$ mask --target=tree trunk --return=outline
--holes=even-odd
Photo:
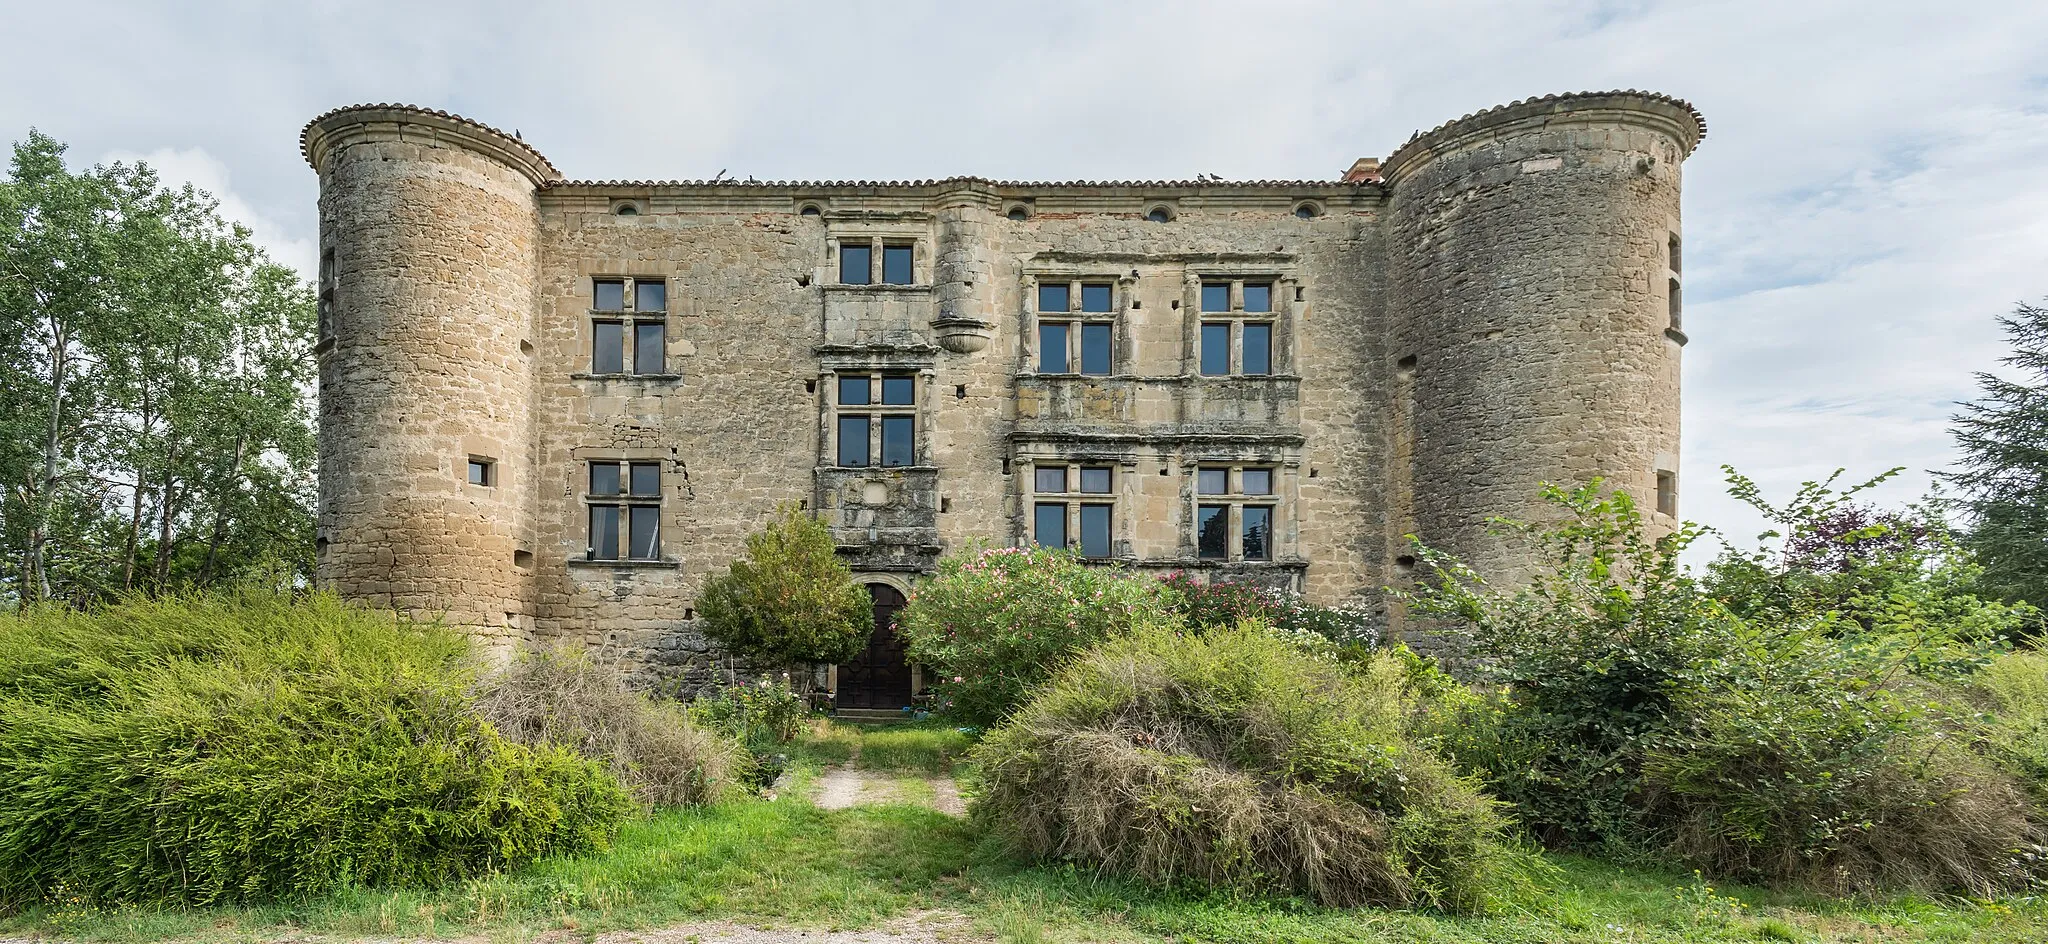
[[[29,572],[24,574],[24,603],[28,600],[30,589],[37,599],[47,599],[52,593],[47,567],[50,514],[59,477],[63,409],[69,370],[68,332],[59,320],[52,316],[48,318],[52,334],[51,403],[44,442],[42,476],[36,499],[31,505],[33,511],[28,553]]]
[[[227,495],[232,493],[238,485],[247,445],[247,434],[245,430],[238,432],[232,466],[222,495],[216,498],[216,513],[206,555],[196,581],[197,586],[204,588],[210,584],[218,553],[224,539],[227,514]]]

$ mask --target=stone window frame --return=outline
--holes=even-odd
[[[1293,349],[1295,298],[1302,288],[1300,281],[1285,269],[1209,267],[1187,271],[1183,304],[1188,314],[1186,361],[1188,376],[1215,379],[1242,378],[1296,378],[1296,360]],[[1221,375],[1202,372],[1202,340],[1204,324],[1227,323],[1230,335],[1227,371]],[[1268,371],[1251,375],[1243,371],[1244,328],[1247,323],[1269,325]],[[1229,283],[1229,309],[1222,311],[1202,310],[1202,286],[1221,282]],[[1244,286],[1263,283],[1269,285],[1269,310],[1263,313],[1244,310]]]
[[[933,369],[927,365],[849,364],[828,366],[819,379],[824,419],[819,462],[821,466],[845,469],[890,470],[930,468],[930,438],[931,411],[926,408],[931,401]],[[868,464],[859,466],[841,465],[839,461],[839,430],[841,417],[869,416]],[[912,462],[907,465],[882,465],[882,417],[912,418]],[[913,383],[913,402],[907,405],[881,403],[883,378],[909,377]],[[856,375],[869,378],[869,402],[865,404],[840,404],[839,381]]]
[[[1083,557],[1091,561],[1129,560],[1132,556],[1131,490],[1137,485],[1137,459],[1133,456],[1072,452],[1019,455],[1012,462],[1026,473],[1017,477],[1020,489],[1021,520],[1019,546],[1035,546],[1038,506],[1060,504],[1064,509],[1066,547],[1079,550],[1081,546],[1081,524],[1084,505],[1109,508],[1109,554]],[[1065,469],[1064,491],[1043,493],[1036,489],[1037,470],[1054,467]],[[1082,491],[1082,469],[1110,469],[1109,491]]]
[[[466,456],[465,469],[465,483],[472,486],[487,488],[497,488],[500,483],[500,478],[497,459],[491,457],[473,454]]]
[[[1666,325],[1664,332],[1669,338],[1682,344],[1686,339],[1683,329],[1682,296],[1682,237],[1674,224],[1667,231],[1665,245],[1661,247],[1664,266],[1665,283]]]
[[[581,479],[581,485],[573,490],[579,495],[583,521],[584,551],[581,556],[572,556],[571,562],[605,566],[670,565],[676,563],[664,553],[662,533],[668,530],[666,493],[668,485],[666,460],[654,455],[640,455],[640,450],[579,455],[573,468]],[[617,507],[620,557],[598,558],[591,528],[592,512],[599,507]],[[631,508],[655,508],[657,533],[653,557],[631,557],[633,537]],[[617,494],[597,494],[591,490],[592,468],[602,465],[617,465],[622,491]],[[652,493],[634,493],[631,486],[632,469],[636,466],[653,466],[656,471],[656,484]]]
[[[914,289],[930,290],[934,279],[934,264],[931,237],[927,230],[902,227],[874,227],[862,226],[829,233],[826,238],[825,277],[822,283],[841,290],[876,291],[898,291]],[[863,244],[870,246],[869,281],[865,283],[841,282],[840,257],[842,245]],[[882,281],[885,251],[888,246],[910,245],[912,256],[912,279],[906,283],[890,283]]]
[[[1131,374],[1127,315],[1134,296],[1135,278],[1126,272],[1095,268],[1027,269],[1022,280],[1023,310],[1020,314],[1022,372],[1039,376],[1104,378]],[[1081,373],[1082,326],[1107,324],[1111,330],[1109,371],[1099,374]],[[1074,369],[1062,372],[1042,372],[1040,328],[1045,321],[1069,324],[1067,366]],[[1039,288],[1048,284],[1065,284],[1069,291],[1069,309],[1063,313],[1039,311]],[[1079,310],[1083,285],[1106,284],[1111,286],[1110,310],[1106,312],[1086,312]]]
[[[1189,556],[1204,564],[1253,563],[1265,564],[1297,557],[1298,527],[1293,516],[1299,507],[1298,476],[1299,459],[1289,456],[1273,457],[1253,456],[1249,457],[1207,457],[1191,459],[1182,467],[1188,478],[1185,513]],[[1200,508],[1220,505],[1226,509],[1228,543],[1224,557],[1202,557],[1200,549]],[[1244,509],[1248,507],[1271,508],[1267,556],[1254,558],[1244,556]],[[1254,494],[1243,491],[1243,472],[1248,469],[1270,471],[1270,492]],[[1226,492],[1202,493],[1200,486],[1200,472],[1220,469],[1226,471]]]
[[[673,290],[670,279],[664,276],[593,273],[584,276],[589,294],[582,349],[588,353],[585,371],[574,374],[577,378],[606,379],[673,380],[681,377],[672,367],[674,341]],[[615,323],[622,325],[621,371],[597,371],[596,356],[597,325]],[[639,327],[643,325],[659,325],[662,330],[661,367],[659,371],[638,371]],[[623,282],[623,308],[616,310],[598,309],[596,297],[597,285],[606,282]],[[658,312],[638,310],[638,284],[658,281],[663,287],[663,308]]]

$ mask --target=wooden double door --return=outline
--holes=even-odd
[[[850,662],[838,666],[836,708],[899,709],[910,704],[912,695],[912,674],[901,639],[896,634],[894,624],[906,601],[901,592],[885,584],[870,584],[865,586],[873,601],[873,628],[866,647]]]

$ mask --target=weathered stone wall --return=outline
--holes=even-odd
[[[1537,100],[1472,116],[1413,140],[1388,161],[1385,184],[1367,168],[1337,183],[1033,184],[964,180],[889,184],[568,183],[521,143],[452,116],[379,106],[327,115],[308,129],[308,155],[322,175],[323,246],[331,250],[333,336],[323,357],[322,577],[351,595],[416,610],[443,609],[480,632],[588,647],[623,661],[641,682],[692,690],[762,670],[727,660],[697,632],[695,597],[784,502],[821,514],[861,579],[909,590],[946,550],[1030,539],[1036,463],[1111,466],[1113,491],[1052,500],[1113,503],[1113,559],[1133,567],[1298,588],[1317,602],[1378,601],[1378,587],[1404,578],[1411,531],[1500,575],[1525,563],[1521,550],[1485,533],[1486,517],[1537,513],[1536,484],[1606,475],[1654,509],[1657,472],[1677,470],[1679,334],[1664,303],[1678,216],[1678,166],[1703,130],[1688,106],[1652,95],[1618,93]],[[1197,469],[1217,465],[1274,470],[1275,548],[1270,560],[1201,560],[1195,542]],[[906,467],[837,467],[838,378],[882,374],[914,377],[916,454]],[[589,462],[659,463],[661,556],[649,561],[589,560]],[[593,279],[661,279],[666,329],[664,371],[647,376],[593,374]],[[1038,372],[1039,283],[1112,283],[1114,361],[1109,376]],[[1272,283],[1272,375],[1205,377],[1199,371],[1202,282]],[[838,268],[844,246],[912,245],[911,284],[842,285]],[[474,453],[498,459],[501,479],[489,489],[462,484],[463,460]]]

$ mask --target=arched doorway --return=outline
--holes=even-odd
[[[868,584],[866,588],[873,601],[873,629],[866,648],[849,663],[838,666],[835,708],[899,709],[910,704],[912,693],[912,674],[901,642],[894,630],[895,619],[907,601],[901,592],[885,584]]]

